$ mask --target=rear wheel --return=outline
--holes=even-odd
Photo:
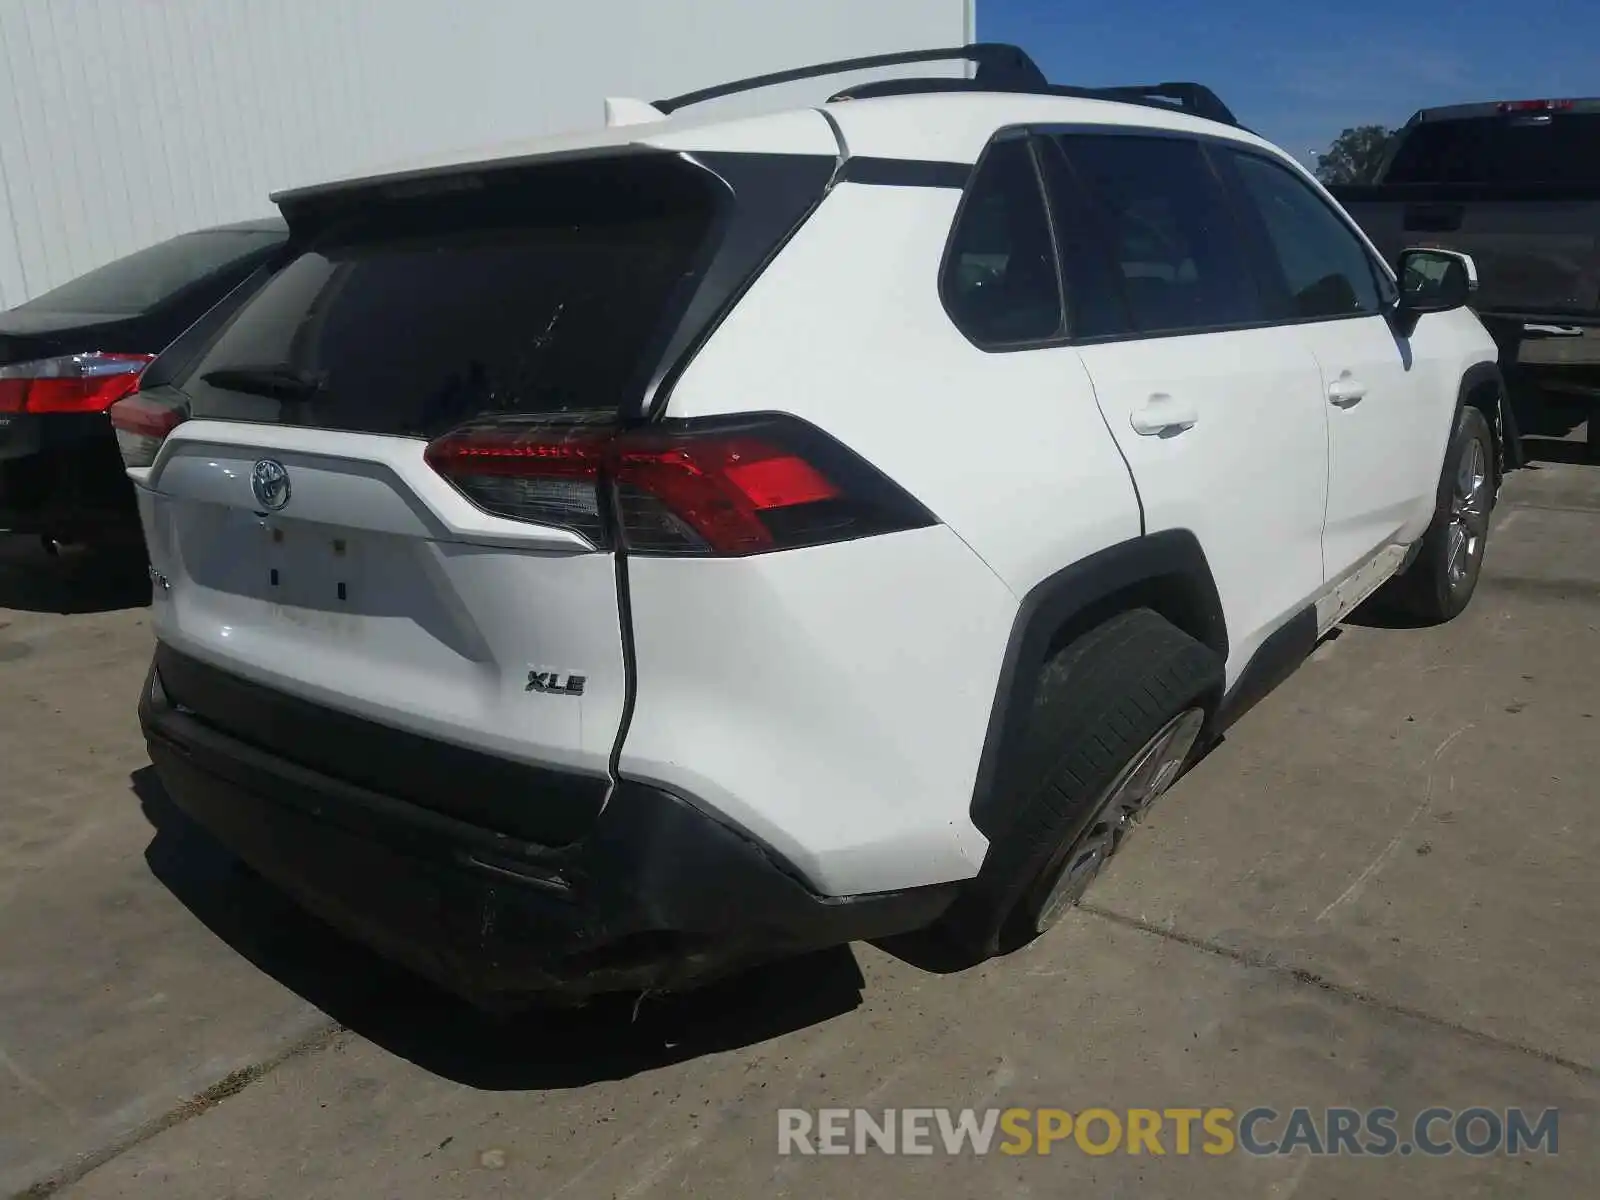
[[[1417,557],[1409,569],[1391,584],[1385,598],[1425,623],[1438,624],[1452,619],[1466,608],[1476,588],[1482,567],[1496,492],[1494,441],[1487,419],[1478,408],[1462,407],[1439,482],[1434,520],[1425,533]]]
[[[1018,794],[1009,826],[995,836],[983,869],[951,911],[944,928],[969,962],[1019,947],[1057,923],[1077,903],[1151,803],[1174,782],[1191,759],[1222,687],[1222,663],[1215,654],[1149,609],[1121,613],[1070,643],[1045,666],[1034,700],[1030,729],[1017,766]]]
[[[1171,718],[1127,763],[1092,805],[1093,813],[1084,831],[1066,845],[1039,871],[1012,916],[1014,940],[1025,940],[1051,929],[1080,900],[1112,854],[1155,799],[1171,785],[1186,764],[1203,726],[1206,711],[1197,703]]]

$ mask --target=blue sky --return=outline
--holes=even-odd
[[[1078,0],[977,0],[978,36],[983,40],[1014,42],[1026,48],[1054,82],[1096,85],[1187,79],[1206,83],[1219,93],[1245,124],[1302,158],[1325,145],[1345,127],[1372,122],[1396,127],[1420,107],[1470,100],[1600,94],[1600,0],[1298,0],[1144,0],[1122,6]]]

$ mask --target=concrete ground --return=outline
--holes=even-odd
[[[958,975],[930,974],[878,948],[857,947],[782,966],[693,998],[497,1022],[475,1016],[337,938],[268,893],[172,811],[148,771],[133,712],[150,644],[138,587],[8,548],[0,559],[0,1195],[105,1198],[766,1195],[1262,1197],[1569,1197],[1600,1194],[1600,812],[1600,469],[1546,460],[1508,482],[1481,588],[1469,613],[1443,629],[1348,625],[1181,783],[1066,924],[1019,954]],[[1559,1109],[1559,1154],[1380,1158],[1224,1155],[1088,1155],[1068,1143],[1047,1157],[779,1157],[776,1110],[784,1106],[1149,1108],[1391,1106],[1407,1119],[1428,1106]]]

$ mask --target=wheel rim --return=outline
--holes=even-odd
[[[1483,551],[1488,529],[1490,488],[1487,456],[1481,440],[1472,437],[1463,448],[1457,466],[1451,499],[1450,519],[1447,531],[1447,578],[1452,592],[1461,589],[1472,579]]]
[[[1133,826],[1153,802],[1174,782],[1189,756],[1204,724],[1204,711],[1197,707],[1185,710],[1162,727],[1126,764],[1097,800],[1091,820],[1053,865],[1056,875],[1035,921],[1035,931],[1041,933],[1055,925],[1080,899],[1115,850],[1121,837]]]

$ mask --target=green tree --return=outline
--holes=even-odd
[[[1331,144],[1328,150],[1317,155],[1316,175],[1324,184],[1356,184],[1373,182],[1385,152],[1390,134],[1382,125],[1366,125],[1346,129]]]

